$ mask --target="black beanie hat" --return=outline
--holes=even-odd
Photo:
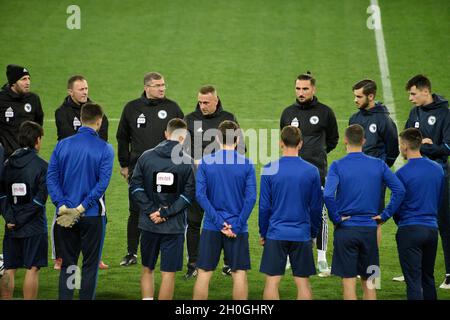
[[[11,64],[7,66],[7,70],[6,72],[9,85],[12,85],[22,78],[22,77],[26,75],[30,75],[27,69],[21,66]]]

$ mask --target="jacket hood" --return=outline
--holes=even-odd
[[[177,142],[178,141],[168,140],[164,140],[156,146],[153,150],[155,152],[160,156],[164,158],[170,158],[172,157],[173,149],[177,147],[178,146],[179,150],[175,150],[176,154],[182,157],[184,153],[183,150],[182,145]]]
[[[70,95],[68,95],[64,100],[63,105],[66,106],[77,109],[81,109],[81,108],[83,104],[78,105],[78,104],[74,102]],[[88,98],[86,103],[91,102],[93,102]]]
[[[222,104],[220,98],[218,98],[218,102],[216,110],[214,113],[207,115],[203,115],[203,113],[201,111],[199,103],[197,103],[195,112],[198,118],[213,118],[219,115],[223,110]]]
[[[387,107],[380,102],[376,102],[374,107],[370,109],[360,109],[360,110],[363,114],[367,114],[380,113],[390,114],[390,113]]]
[[[433,100],[432,104],[421,106],[421,108],[428,110],[436,109],[444,107],[444,108],[448,108],[449,105],[448,100],[447,100],[443,97],[436,94],[432,94]]]
[[[303,110],[312,108],[317,105],[318,101],[317,97],[315,96],[313,96],[312,100],[305,102],[301,102],[297,99],[296,98],[296,103],[297,107]]]
[[[152,99],[147,98],[147,97],[144,90],[144,92],[142,94],[140,99],[147,105],[150,106],[157,106],[162,102],[167,100],[167,98],[166,97],[162,98]]]
[[[20,168],[18,169],[25,167],[28,163],[32,161],[36,154],[36,150],[35,149],[27,148],[22,148],[18,149],[9,157],[7,161],[10,165],[10,166],[16,168]]]

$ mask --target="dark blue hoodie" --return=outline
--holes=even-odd
[[[378,101],[372,109],[361,109],[356,113],[352,115],[349,121],[349,125],[358,124],[364,128],[366,142],[363,147],[363,152],[368,155],[381,159],[391,168],[399,154],[398,134],[396,125],[389,115],[389,112],[386,106],[379,102]]]
[[[420,130],[424,138],[430,138],[433,142],[433,144],[423,144],[420,151],[423,155],[437,162],[446,169],[445,166],[448,160],[448,156],[450,155],[450,113],[448,101],[439,95],[433,94],[433,101],[431,104],[412,108],[404,129],[414,127]]]
[[[152,149],[148,150],[141,155],[136,164],[130,183],[130,190],[132,195],[140,208],[139,228],[146,231],[164,234],[177,234],[184,233],[187,225],[186,207],[195,199],[195,182],[193,160],[186,154],[182,152],[182,147],[177,141],[165,140]],[[169,219],[165,222],[160,224],[154,224],[148,215],[162,208],[167,208],[160,210],[161,216]]]
[[[45,204],[48,196],[46,182],[47,169],[48,163],[39,157],[35,149],[26,148],[22,148],[15,151],[5,163],[3,180],[1,185],[0,200],[0,207],[6,223],[16,224],[12,230],[5,227],[5,234],[11,237],[18,238],[30,237],[35,235],[47,233],[47,224],[45,210]]]

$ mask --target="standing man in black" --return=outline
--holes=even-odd
[[[92,102],[88,96],[89,89],[87,80],[81,75],[74,75],[68,79],[67,86],[68,94],[60,107],[55,110],[55,121],[57,129],[57,140],[59,141],[72,135],[76,134],[81,126],[81,107],[88,102]],[[55,219],[52,225],[52,238],[53,242],[52,257],[55,261],[54,269],[59,270],[61,269],[61,259],[58,255],[58,249],[57,242],[54,231]],[[108,120],[105,114],[103,115],[102,124],[98,134],[106,142],[108,142]],[[103,269],[108,269],[108,266],[101,260],[98,268]]]
[[[218,150],[219,146],[215,140],[216,135],[210,130],[218,130],[219,124],[226,120],[229,120],[237,123],[236,117],[231,113],[223,110],[222,104],[217,94],[216,88],[211,85],[205,85],[199,89],[198,96],[198,102],[195,111],[187,115],[185,119],[188,127],[190,139],[187,144],[187,149],[190,153],[196,165],[202,158],[205,155]],[[204,212],[198,203],[195,200],[188,209],[188,225],[186,237],[187,241],[188,263],[185,279],[194,278],[197,274],[196,261],[197,263],[200,234],[200,229]],[[224,265],[222,269],[222,274],[231,276],[231,269],[227,262],[227,257],[224,257]],[[205,134],[208,130],[211,134]],[[239,140],[243,142],[244,138]]]
[[[312,74],[308,71],[307,73],[299,75],[296,80],[295,85],[296,94],[297,98],[295,103],[284,110],[281,116],[280,123],[280,130],[289,125],[300,128],[304,138],[303,146],[299,152],[299,156],[317,167],[320,173],[322,188],[324,185],[327,172],[327,154],[335,148],[339,139],[338,127],[335,115],[332,109],[326,105],[321,103],[315,95],[316,89],[315,85],[316,81]],[[328,238],[328,229],[327,214],[324,207],[322,215],[322,224],[316,241],[318,252],[318,264],[319,276],[324,277],[331,275],[326,258],[326,254]]]
[[[390,167],[394,166],[395,161],[399,154],[398,134],[396,125],[389,115],[389,111],[385,105],[375,100],[377,89],[375,81],[369,79],[365,79],[357,82],[352,88],[355,103],[359,111],[352,115],[349,121],[349,125],[358,124],[363,127],[366,141],[363,146],[363,153],[381,159]],[[386,187],[383,185],[379,208],[380,213],[385,209],[385,195]],[[381,242],[381,224],[377,225],[377,243],[380,248]]]
[[[414,104],[404,128],[414,128],[419,129],[423,137],[420,153],[424,156],[434,161],[442,167],[445,175],[445,179],[442,200],[438,213],[438,225],[441,238],[445,264],[446,273],[444,281],[440,286],[441,289],[450,289],[450,224],[449,167],[448,158],[450,154],[450,111],[448,101],[442,97],[432,92],[431,83],[429,79],[425,76],[420,74],[415,76],[408,81],[406,85],[406,89],[409,93],[409,101]]]
[[[163,76],[156,72],[150,72],[144,76],[144,91],[140,98],[131,101],[126,104],[123,110],[119,124],[116,137],[118,142],[118,158],[120,165],[120,173],[128,183],[130,179],[137,161],[141,154],[147,150],[153,148],[165,139],[164,132],[169,121],[174,118],[183,118],[184,114],[177,103],[165,97],[166,88],[166,84]],[[119,265],[128,266],[137,263],[137,252],[139,241],[139,231],[138,227],[139,215],[139,207],[129,193],[129,213],[127,232],[128,252]]]
[[[44,115],[39,96],[30,91],[31,80],[29,71],[25,68],[21,66],[10,64],[7,68],[6,72],[8,83],[3,86],[0,92],[0,142],[3,146],[5,150],[5,158],[8,158],[16,149],[20,148],[18,140],[18,133],[20,125],[26,121],[32,121],[37,123],[42,126]]]

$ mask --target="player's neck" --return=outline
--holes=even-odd
[[[419,150],[415,151],[408,150],[406,155],[408,160],[413,159],[422,158],[422,156]]]
[[[298,151],[300,151],[296,148],[285,148],[287,147],[283,148],[282,153],[283,157],[298,157]]]
[[[362,152],[362,146],[355,146],[347,144],[346,147],[347,154],[348,153],[353,153]]]

